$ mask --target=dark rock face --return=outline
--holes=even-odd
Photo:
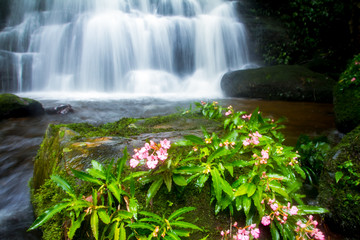
[[[38,102],[38,101],[26,98],[21,98],[13,94],[10,94],[6,93],[4,94],[0,94],[0,120],[3,119],[14,117],[19,117],[36,116],[44,114],[44,110],[41,103]]]
[[[279,65],[277,66],[265,67],[254,69],[240,70],[226,73],[222,78],[221,83],[222,90],[226,96],[233,97],[260,98],[268,100],[304,101],[317,102],[323,102],[332,103],[332,91],[334,84],[333,80],[321,74],[313,72],[305,67],[299,66]]]
[[[320,179],[319,188],[319,203],[330,211],[326,216],[326,221],[329,225],[330,228],[338,231],[344,235],[351,237],[349,239],[360,239],[360,186],[358,185],[360,181],[360,127],[358,127],[347,134],[337,146],[330,151],[324,162],[324,169]],[[337,183],[335,177],[337,173],[341,172],[343,175]]]

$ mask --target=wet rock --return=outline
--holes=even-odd
[[[73,113],[74,111],[71,105],[69,104],[65,104],[67,105],[60,105],[56,107],[46,108],[45,111],[47,114],[59,114],[64,115],[69,113]]]
[[[342,234],[349,237],[348,239],[360,239],[360,234],[358,229],[360,229],[360,189],[359,185],[360,181],[360,126],[359,126],[345,136],[337,146],[330,151],[324,162],[324,169],[320,179],[319,188],[319,202],[323,207],[327,208],[330,212],[326,215],[325,219],[330,228],[338,231]],[[339,172],[343,174],[342,178],[336,183],[336,176],[340,176]]]
[[[304,101],[317,102],[323,102],[332,103],[332,96],[334,81],[324,75],[312,71],[302,66],[279,65],[277,66],[265,67],[254,69],[240,70],[226,73],[222,78],[221,83],[222,90],[226,96],[233,97],[260,98],[268,100]]]
[[[5,93],[4,94],[0,94],[0,120],[3,119],[15,117],[21,117],[36,116],[44,114],[44,109],[41,103],[35,100],[27,98],[21,98],[13,94]]]

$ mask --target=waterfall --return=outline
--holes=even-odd
[[[194,94],[198,93],[215,94],[220,92],[219,80],[226,71],[244,68],[250,63],[246,37],[246,31],[235,10],[235,1],[215,0],[13,0],[7,26],[0,33],[0,91],[18,91],[105,92],[140,94],[161,94],[166,93],[185,94]]]

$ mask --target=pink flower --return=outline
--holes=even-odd
[[[243,141],[243,145],[246,146],[250,145],[251,141],[249,138],[247,138]]]
[[[251,230],[251,235],[255,238],[259,238],[260,234],[260,230],[257,228]]]
[[[135,159],[131,159],[130,161],[130,165],[133,169],[134,168],[138,165],[140,161],[139,161]]]
[[[272,210],[276,211],[278,208],[278,204],[276,203],[272,204],[269,206],[273,209]]]
[[[250,119],[252,114],[248,114],[250,115],[243,115],[242,118],[245,119]]]
[[[354,76],[351,80],[351,82],[354,82],[356,79]]]
[[[258,131],[257,131],[252,135],[259,138],[263,137],[262,136],[261,133],[260,135]]]
[[[206,102],[202,101],[201,100],[201,104],[204,105],[206,104]]]
[[[291,215],[296,215],[298,211],[298,208],[296,206],[292,206],[292,207],[289,212]]]
[[[148,150],[152,149],[151,148],[149,143],[145,143],[144,148],[144,149],[148,151]]]
[[[148,161],[146,163],[149,169],[153,169],[157,166],[158,162],[157,158],[153,155],[150,155],[147,159]]]
[[[230,111],[229,109],[225,114],[225,116],[231,115],[232,113],[231,109]]]
[[[161,148],[156,152],[157,154],[157,156],[159,160],[163,161],[167,159],[168,155],[167,150],[163,148]]]
[[[166,139],[162,140],[164,141],[160,141],[161,147],[163,147],[165,149],[169,149],[170,147],[170,141]]]
[[[262,158],[267,159],[269,158],[269,154],[267,150],[262,150],[261,152]]]
[[[264,226],[265,226],[269,225],[271,221],[270,220],[270,216],[263,216],[261,222]]]

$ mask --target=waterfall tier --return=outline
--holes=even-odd
[[[194,93],[201,92],[210,94],[220,92],[219,82],[222,74],[227,71],[244,68],[249,65],[249,57],[245,29],[234,9],[234,2],[215,0],[18,0],[13,1],[7,27],[0,34],[0,91],[71,91],[90,92],[88,91],[151,94],[172,93]]]

